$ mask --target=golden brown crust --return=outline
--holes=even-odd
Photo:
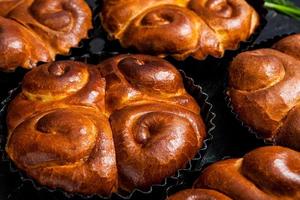
[[[258,132],[263,137],[267,139],[272,140],[279,144],[291,147],[296,149],[300,149],[299,143],[300,139],[300,129],[298,121],[299,109],[298,103],[300,99],[300,61],[297,55],[297,49],[291,44],[300,42],[296,39],[300,37],[296,35],[287,38],[274,45],[274,48],[279,49],[280,51],[272,49],[261,49],[242,53],[237,56],[232,63],[229,70],[229,87],[228,91],[234,110],[245,123]]]
[[[172,175],[176,169],[182,168],[186,165],[187,161],[193,158],[194,154],[201,144],[205,132],[203,122],[196,114],[182,108],[172,105],[157,103],[149,104],[127,106],[120,110],[113,112],[110,118],[111,125],[113,132],[116,149],[116,156],[118,161],[119,179],[122,188],[131,190],[137,187],[142,188],[146,188],[152,183],[158,183],[165,177]],[[144,165],[149,162],[151,169],[149,169],[149,165]]]
[[[188,0],[152,0],[148,1],[140,0],[130,0],[126,1],[120,0],[105,0],[103,6],[102,11],[100,14],[102,21],[107,23],[103,23],[104,28],[107,30],[110,37],[115,38],[121,38],[119,37],[124,31],[124,27],[128,26],[132,19],[133,19],[141,13],[150,8],[155,7],[166,4],[182,6],[186,5],[188,2]]]
[[[167,198],[167,200],[186,200],[190,199],[195,200],[230,200],[232,199],[216,191],[207,189],[187,189],[182,191],[181,191]]]
[[[54,55],[48,50],[48,46],[43,43],[43,41],[38,38],[35,38],[35,34],[31,31],[25,28],[16,22],[12,20],[4,18],[0,16],[0,30],[1,28],[0,37],[0,69],[6,71],[10,71],[14,70],[18,66],[22,66],[25,68],[29,68],[36,65],[38,61],[48,62],[54,59]]]
[[[203,59],[209,55],[217,57],[223,56],[225,50],[230,49],[236,49],[241,41],[245,41],[252,35],[259,24],[259,17],[255,10],[243,0],[202,0],[198,1],[190,0],[151,0],[147,1],[137,0],[106,0],[100,14],[103,26],[111,38],[120,40],[122,46],[127,47],[133,47],[140,51],[160,56],[171,55],[177,59],[181,60],[191,55],[197,59]]]
[[[195,100],[185,91],[180,73],[168,62],[156,57],[141,55],[121,55],[110,59],[108,59],[97,66],[100,72],[107,82],[106,86],[107,90],[106,97],[106,108],[107,112],[118,109],[130,103],[140,103],[152,101],[166,102],[172,104],[176,104],[190,110],[195,113],[199,113],[200,109]]]
[[[245,1],[241,0],[190,0],[189,8],[196,12],[208,25],[215,33],[221,44],[224,50],[225,49],[233,50],[239,47],[238,46],[240,41],[245,41],[255,30],[259,22],[259,18],[257,13]]]
[[[13,132],[7,146],[7,151],[12,159],[18,167],[25,171],[30,176],[42,183],[51,187],[60,187],[65,189],[70,192],[79,192],[85,194],[97,193],[105,195],[109,195],[116,185],[117,172],[113,140],[108,119],[99,112],[94,109],[75,107],[70,107],[66,108],[59,108],[39,113],[21,123]]]
[[[23,0],[2,0],[0,3],[0,16],[4,17],[12,10],[16,7],[23,2],[25,1]]]
[[[163,55],[167,52],[171,54],[175,54],[183,57],[191,53],[191,51],[197,48],[200,38],[199,32],[203,29],[207,29],[203,22],[199,20],[195,13],[185,8],[172,5],[164,5],[163,9],[160,7],[155,7],[150,9],[133,19],[120,39],[121,45],[127,47],[135,47],[141,52],[145,52],[150,53],[154,52],[159,55]]]
[[[18,167],[43,185],[55,188],[59,187],[70,192],[77,192],[85,194],[95,194],[108,195],[120,188],[129,191],[135,188],[147,188],[156,183],[160,183],[164,178],[173,174],[193,157],[201,146],[205,135],[205,125],[199,116],[200,110],[195,100],[185,91],[180,73],[169,63],[155,57],[140,55],[121,55],[104,61],[97,66],[90,66],[83,63],[71,61],[62,61],[45,64],[33,69],[25,75],[22,86],[22,92],[10,103],[7,118],[7,122],[9,133],[6,151],[10,157]]]
[[[274,139],[276,143],[280,145],[287,146],[294,149],[300,149],[299,145],[300,143],[300,133],[299,129],[300,117],[300,108],[298,105],[291,109],[283,122],[283,124],[279,129]]]
[[[262,147],[254,150],[243,157],[245,158],[237,159],[232,159],[218,162],[206,168],[195,184],[195,188],[207,188],[219,191],[233,199],[246,200],[275,200],[280,199],[289,200],[300,199],[300,153],[287,148],[277,146],[269,147]]]
[[[300,59],[300,34],[295,34],[288,36],[282,39],[276,43],[274,44],[272,48],[276,49],[282,52],[292,56],[298,59]]]
[[[92,19],[91,12],[87,4],[82,0],[24,0],[12,0],[8,1],[0,2],[0,15],[1,16],[0,26],[3,31],[0,34],[0,48],[5,54],[0,60],[0,69],[8,71],[14,70],[16,67],[21,66],[27,68],[32,68],[40,61],[46,62],[54,60],[55,54],[67,54],[70,48],[76,46],[80,40],[87,37],[88,30],[92,27]],[[13,41],[15,45],[11,45]]]
[[[9,107],[9,113],[7,118],[7,122],[9,130],[13,130],[26,118],[35,114],[36,113],[60,107],[68,107],[70,104],[73,105],[95,107],[101,111],[105,111],[105,81],[97,71],[95,68],[89,67],[83,63],[71,61],[59,61],[42,65],[37,68],[35,68],[25,75],[22,86],[22,91],[12,102]]]
[[[97,193],[108,195],[117,188],[117,171],[114,148],[108,117],[103,114],[105,97],[105,81],[95,68],[88,67],[86,64],[72,61],[61,61],[58,62],[46,64],[34,69],[25,75],[22,87],[22,91],[10,104],[7,118],[7,122],[9,130],[9,142],[7,145],[7,152],[18,167],[42,184],[52,187],[60,187],[70,192],[78,192],[86,194]],[[89,186],[93,183],[93,187]]]

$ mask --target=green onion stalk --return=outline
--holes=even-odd
[[[279,12],[289,16],[298,20],[300,20],[300,7],[296,6],[294,3],[289,0],[265,0],[264,6],[268,9],[271,9]]]

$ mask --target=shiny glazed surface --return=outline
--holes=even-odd
[[[272,49],[260,49],[242,53],[235,58],[229,69],[229,84],[228,93],[231,99],[234,110],[238,115],[242,121],[258,132],[260,136],[273,141],[278,144],[290,147],[295,149],[300,150],[300,128],[299,124],[300,116],[299,104],[300,98],[300,61],[299,52],[300,36],[296,34],[283,39],[274,45]]]
[[[39,61],[45,62],[49,62],[54,60],[56,54],[67,54],[71,47],[77,46],[80,40],[87,37],[88,31],[92,26],[92,16],[91,11],[87,4],[84,0],[5,0],[0,2],[0,70],[5,71],[11,71],[20,66],[26,68],[34,68]]]
[[[285,147],[275,146],[267,146],[258,148],[246,154],[243,158],[237,159],[230,159],[217,162],[207,167],[196,181],[194,185],[194,189],[190,189],[179,192],[169,198],[171,200],[183,200],[187,199],[208,200],[227,200],[231,199],[246,200],[296,200],[300,199],[300,153]]]
[[[118,39],[123,47],[133,47],[139,51],[150,54],[162,56],[171,55],[177,59],[183,60],[190,55],[199,60],[205,59],[209,55],[216,57],[222,57],[225,50],[232,50],[237,49],[240,42],[248,39],[258,26],[260,22],[259,17],[255,10],[244,0],[146,0],[105,0],[103,9],[100,14],[104,28],[112,39]]]
[[[192,159],[202,144],[205,134],[205,126],[199,114],[200,109],[195,100],[185,91],[180,73],[168,62],[158,58],[144,55],[120,55],[104,61],[95,67],[83,63],[71,61],[61,61],[42,65],[26,74],[22,86],[22,91],[11,103],[8,110],[7,120],[9,135],[6,151],[17,166],[41,184],[54,188],[62,188],[69,192],[108,195],[120,188],[129,191],[135,188],[148,189],[153,183],[159,183],[165,178],[173,174],[179,169],[184,167],[188,161]]]

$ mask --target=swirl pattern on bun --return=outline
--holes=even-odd
[[[228,91],[234,111],[237,113],[240,119],[253,129],[258,132],[259,136],[272,141],[277,144],[287,146],[295,149],[300,150],[300,128],[299,124],[300,116],[299,104],[300,98],[300,80],[299,33],[283,39],[274,45],[272,49],[260,49],[241,53],[234,59],[229,69],[229,86]]]
[[[105,0],[103,8],[100,15],[104,29],[107,31],[110,38],[119,40],[122,46],[126,48],[132,47],[143,53],[162,56],[171,55],[177,59],[182,60],[191,55],[196,59],[203,60],[209,55],[216,57],[222,57],[225,51],[237,49],[241,41],[245,41],[254,33],[260,22],[259,17],[255,10],[244,0],[150,0],[146,1],[138,0]]]
[[[243,158],[237,159],[230,159],[217,162],[207,167],[196,181],[194,185],[194,189],[190,189],[179,192],[168,199],[172,200],[198,199],[201,200],[211,199],[216,200],[228,200],[232,199],[247,200],[274,200],[281,199],[292,200],[300,198],[300,153],[285,147],[275,146],[269,146],[267,147],[260,147],[246,154]]]
[[[87,37],[88,30],[92,27],[92,20],[91,11],[87,4],[82,0],[6,0],[0,2],[0,29],[2,30],[0,33],[0,47],[1,51],[0,55],[0,69],[6,71],[11,71],[20,66],[26,68],[34,68],[39,61],[46,62],[53,61],[56,54],[67,54],[71,47],[77,46],[80,40]]]
[[[180,73],[168,62],[158,58],[144,55],[121,55],[109,59],[96,66],[90,66],[84,63],[72,61],[62,61],[45,64],[33,69],[25,75],[22,86],[22,92],[10,103],[7,118],[7,123],[9,132],[6,150],[9,156],[17,166],[31,177],[43,185],[53,188],[61,188],[66,191],[87,194],[98,194],[107,196],[121,189],[131,192],[134,188],[147,189],[153,184],[160,183],[167,177],[173,175],[178,169],[182,168],[195,156],[205,137],[205,126],[200,116],[200,109],[195,100],[185,91]]]

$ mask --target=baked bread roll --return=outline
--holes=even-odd
[[[32,70],[25,75],[22,85],[22,92],[10,103],[7,116],[7,124],[9,132],[6,150],[15,165],[41,184],[53,188],[61,188],[66,191],[87,194],[98,194],[107,196],[119,189],[131,191],[135,188],[147,189],[152,185],[158,183],[185,166],[189,160],[193,158],[202,144],[205,134],[205,126],[199,114],[200,109],[195,100],[185,91],[180,73],[170,63],[155,57],[140,55],[120,55],[107,60],[96,66],[90,66],[83,63],[71,61],[62,61],[42,65]]]
[[[143,55],[120,55],[102,62],[98,66],[102,76],[107,80],[106,87],[107,88],[106,95],[106,110],[109,111],[118,109],[129,103],[140,103],[145,100],[150,101],[158,101],[163,103],[165,102],[179,106],[189,110],[195,113],[200,113],[199,107],[193,97],[186,93],[180,73],[179,73],[175,67],[168,62],[166,62],[159,58]]]
[[[244,200],[276,200],[280,199],[291,200],[300,200],[300,153],[285,147],[276,146],[260,147],[246,154],[243,158],[237,159],[231,159],[218,162],[207,167],[203,172],[194,185],[194,189],[183,191],[170,197],[169,199],[174,200],[197,199],[202,200],[206,199],[225,200],[233,199]],[[207,188],[208,190],[197,188]]]
[[[216,57],[222,57],[225,50],[232,50],[237,49],[240,42],[246,40],[254,33],[260,22],[259,17],[255,10],[244,0],[145,0],[105,0],[100,15],[104,29],[108,32],[109,38],[119,40],[122,46],[126,48],[132,47],[141,52],[161,56],[171,55],[177,59],[182,60],[191,55],[195,58],[200,60],[204,59],[209,55]]]
[[[295,149],[300,150],[300,108],[298,103],[300,98],[300,59],[299,55],[300,45],[300,41],[299,34],[285,38],[274,45],[274,49],[261,49],[242,53],[234,59],[229,69],[229,87],[228,91],[234,111],[238,114],[239,118],[253,129],[258,132],[260,136],[281,145],[287,146]]]
[[[5,0],[0,2],[0,50],[0,70],[7,71],[12,71],[19,66],[26,68],[34,68],[39,61],[46,62],[53,61],[56,54],[67,54],[71,47],[77,46],[80,40],[87,37],[88,31],[92,26],[92,18],[91,11],[86,2],[82,0]]]

